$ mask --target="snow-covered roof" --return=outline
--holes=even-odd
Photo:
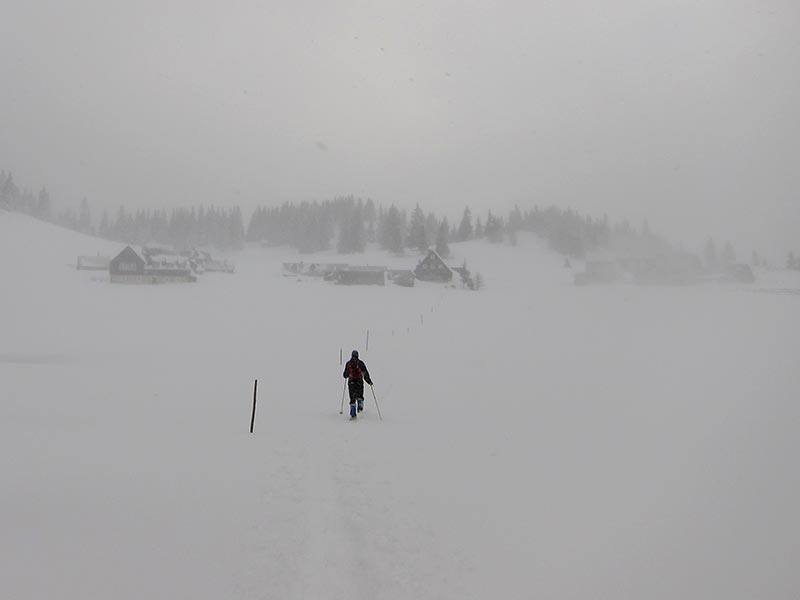
[[[80,266],[87,266],[100,267],[107,268],[111,259],[106,256],[94,256],[91,255],[87,256],[77,256],[77,264]]]
[[[149,255],[149,264],[154,265],[183,266],[188,266],[189,262],[187,258],[175,255]]]

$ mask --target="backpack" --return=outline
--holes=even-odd
[[[362,371],[360,365],[360,360],[356,359],[351,359],[348,363],[348,379],[351,381],[357,381],[363,379]]]

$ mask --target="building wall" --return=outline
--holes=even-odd
[[[360,271],[340,271],[338,274],[338,282],[345,285],[385,285],[385,275],[383,271],[376,272]]]
[[[452,271],[446,267],[427,268],[423,266],[419,266],[415,269],[414,273],[417,278],[423,281],[437,281],[446,282],[452,280]]]
[[[111,283],[142,284],[177,283],[188,283],[196,280],[190,275],[175,275],[153,274],[144,273],[142,274],[124,274],[112,273],[110,276]]]
[[[109,271],[111,275],[121,275],[144,274],[144,264],[143,259],[136,254],[130,247],[126,247],[121,253],[111,260],[109,267]]]
[[[149,284],[153,283],[152,278],[153,277],[142,274],[124,274],[110,273],[110,279],[111,283],[143,284]]]

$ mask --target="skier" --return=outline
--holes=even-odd
[[[355,419],[357,415],[356,411],[361,412],[364,406],[364,380],[367,384],[372,385],[372,381],[366,366],[364,362],[359,359],[359,355],[357,350],[353,350],[351,354],[351,359],[346,363],[343,374],[343,377],[348,379],[348,383],[350,414],[351,419]]]

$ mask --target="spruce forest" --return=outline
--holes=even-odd
[[[467,206],[456,222],[424,210],[418,204],[410,211],[392,204],[387,207],[373,201],[350,196],[321,201],[282,204],[278,206],[262,206],[255,209],[246,227],[241,208],[196,207],[167,210],[129,210],[122,206],[112,216],[105,210],[97,220],[85,198],[77,211],[68,207],[57,212],[47,190],[43,188],[36,194],[17,185],[12,174],[2,171],[0,175],[0,207],[27,213],[36,217],[74,230],[127,244],[153,244],[170,245],[178,249],[205,246],[225,250],[240,249],[245,242],[291,246],[301,254],[332,250],[343,254],[362,253],[368,243],[376,243],[388,252],[422,251],[434,247],[443,258],[449,256],[449,243],[478,239],[494,243],[506,242],[514,245],[518,232],[532,232],[545,240],[552,249],[568,257],[580,258],[603,249],[609,249],[638,254],[663,254],[675,251],[663,237],[653,232],[645,220],[637,229],[626,220],[611,224],[608,219],[582,215],[575,211],[554,206],[523,210],[516,206],[504,217],[489,210],[486,214],[474,216]]]

